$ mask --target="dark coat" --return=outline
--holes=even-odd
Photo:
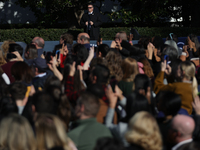
[[[84,29],[84,32],[88,33],[90,37],[91,40],[98,40],[100,31],[100,25],[102,24],[100,14],[95,12],[94,12],[89,16],[88,12],[84,14],[83,15],[81,19],[80,24]],[[94,23],[91,27],[90,31],[88,30],[88,26],[85,25],[86,22],[89,21],[89,20],[93,22]]]

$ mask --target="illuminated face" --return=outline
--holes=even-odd
[[[91,12],[89,13],[93,12],[93,8],[94,10],[93,5],[88,5],[88,12]]]

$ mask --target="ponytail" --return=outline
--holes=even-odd
[[[195,98],[198,94],[198,87],[197,80],[195,76],[193,76],[192,79],[192,85],[193,97]]]

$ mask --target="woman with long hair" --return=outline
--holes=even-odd
[[[170,74],[171,72],[171,67],[168,65],[167,65],[166,61],[165,61],[161,63],[161,71],[157,76],[154,83],[154,91],[156,94],[160,91],[166,90],[171,91],[177,94],[181,97],[182,101],[182,103],[181,108],[186,109],[190,115],[192,112],[192,105],[193,99],[197,96],[198,92],[197,85],[197,81],[195,75],[195,70],[196,72],[195,66],[192,62],[188,61],[182,62],[180,66],[181,67],[178,67],[177,73],[179,80],[177,79],[178,82],[170,83],[166,85],[163,84],[164,74]]]
[[[144,111],[140,111],[133,116],[129,122],[128,130],[125,135],[125,137],[127,141],[130,145],[128,149],[141,150],[161,150],[162,148],[162,138],[160,133],[159,128],[155,119],[150,113]]]
[[[31,96],[35,93],[35,89],[33,85],[32,86],[32,82],[33,74],[31,69],[25,62],[19,61],[14,64],[13,65],[11,68],[11,73],[15,80],[15,82],[21,82],[27,86],[26,98],[27,97]]]
[[[110,71],[110,76],[115,76],[115,77],[117,81],[121,81],[121,80],[123,76],[123,72],[121,68],[122,61],[123,61],[121,56],[118,52],[110,51],[109,51],[106,56],[105,59],[107,60],[108,64],[107,68],[108,67]]]
[[[0,124],[0,149],[3,150],[7,149],[10,150],[36,150],[36,143],[33,131],[28,121],[23,117],[19,115],[15,114],[12,114],[2,120]]]
[[[3,53],[1,49],[0,50],[0,66],[1,66],[7,63],[3,55]]]
[[[137,61],[135,59],[128,57],[129,58],[124,59],[121,66],[123,72],[123,76],[122,80],[118,83],[119,88],[122,90],[124,96],[128,96],[133,90],[133,85],[135,77],[139,72]]]
[[[154,74],[151,66],[149,62],[146,58],[141,58],[140,60],[139,58],[139,63],[140,61],[143,65],[143,69],[145,74],[151,79],[155,78],[154,77]]]
[[[73,142],[67,137],[64,126],[61,120],[57,117],[53,115],[47,114],[39,114],[36,119],[35,124],[36,136],[37,146],[37,150],[46,150],[51,149],[56,147],[60,147],[64,149],[65,150],[72,150],[71,146],[69,145]]]

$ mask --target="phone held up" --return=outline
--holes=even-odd
[[[170,61],[169,60],[169,56],[168,55],[164,55],[164,60],[166,60],[166,63],[169,64],[172,62]]]

